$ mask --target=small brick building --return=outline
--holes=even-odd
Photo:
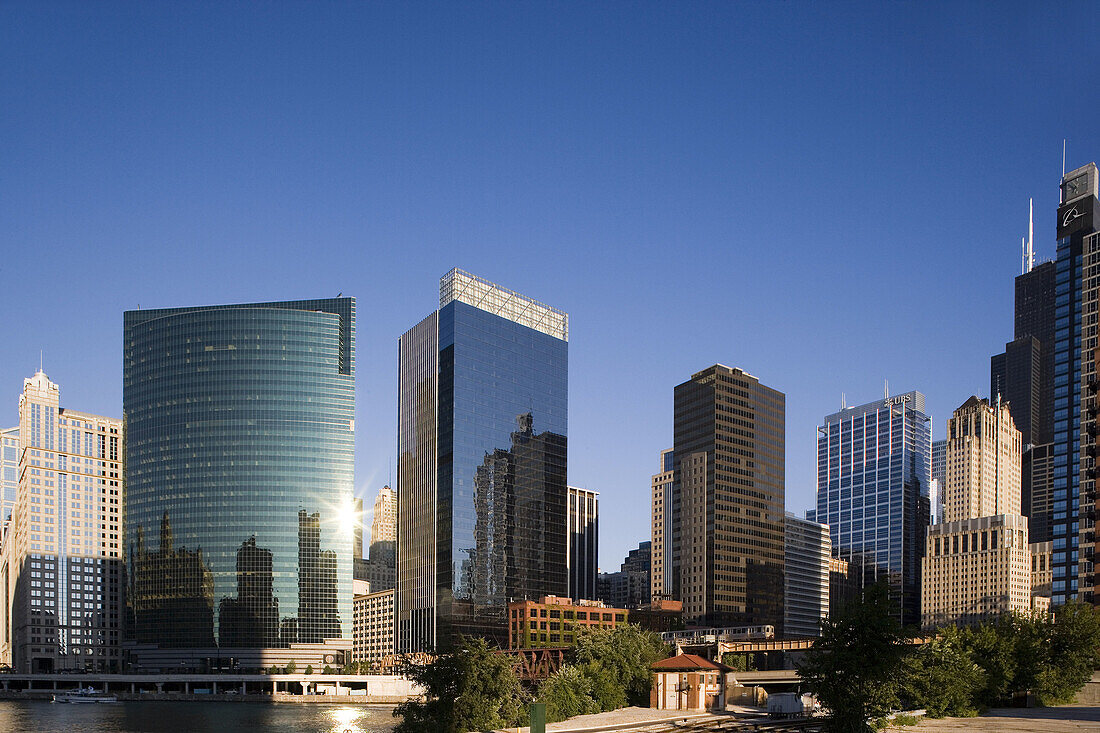
[[[695,711],[725,710],[725,676],[732,669],[693,654],[682,654],[656,663],[650,668],[654,674],[651,691],[650,708]]]

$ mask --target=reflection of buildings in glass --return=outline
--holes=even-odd
[[[159,641],[162,645],[175,647],[198,646],[210,647],[214,645],[213,614],[213,576],[203,559],[203,550],[190,551],[183,547],[173,549],[173,534],[169,517],[166,511],[161,522],[159,550],[151,553],[146,548],[143,528],[137,528],[136,546],[132,548],[130,561],[132,569],[130,594],[133,617],[133,638],[140,643]]]
[[[272,551],[257,546],[254,535],[240,545],[237,554],[237,598],[223,597],[219,607],[219,641],[221,647],[273,647],[278,645],[278,600],[273,596]]]
[[[506,643],[506,599],[568,593],[566,461],[568,321],[567,314],[456,269],[440,280],[440,308],[403,335],[399,343],[398,487],[397,648],[399,652],[447,648],[458,634],[480,635]],[[518,430],[515,416],[524,416]]]
[[[320,514],[316,512],[309,514],[304,510],[299,510],[299,552],[298,587],[299,591],[298,641],[305,643],[318,643],[327,638],[336,638],[340,636],[340,622],[337,599],[337,554],[333,550],[320,550]]]
[[[170,513],[174,546],[165,546],[163,553],[202,550],[202,561],[213,582],[212,595],[219,607],[198,607],[195,618],[179,617],[164,625],[147,624],[131,658],[137,668],[198,667],[212,654],[210,637],[221,643],[270,643],[278,647],[320,637],[351,640],[352,532],[337,532],[334,513],[346,511],[353,498],[355,303],[350,298],[129,311],[124,314],[124,410],[126,423],[127,537],[152,536],[164,513]],[[167,577],[134,565],[130,579],[138,594],[129,600],[138,610],[185,593]],[[256,561],[266,569],[268,558],[270,552],[271,604],[242,605],[239,564]],[[312,531],[299,525],[299,509],[321,512]],[[237,625],[255,619],[261,628],[220,630],[222,619]],[[254,535],[259,546],[241,553],[243,540]],[[263,654],[233,654],[261,665]],[[208,626],[213,630],[202,635],[180,631]],[[158,647],[179,649],[168,661]],[[247,590],[266,597],[266,586]]]

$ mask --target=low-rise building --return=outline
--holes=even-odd
[[[575,644],[578,632],[587,628],[614,628],[627,622],[629,612],[625,609],[610,607],[601,602],[584,600],[574,603],[571,599],[554,596],[545,596],[538,602],[528,600],[509,603],[509,649],[518,649],[553,647],[567,647]]]
[[[356,662],[377,663],[387,656],[394,654],[394,589],[389,589],[357,596],[353,597],[353,637],[352,660]]]

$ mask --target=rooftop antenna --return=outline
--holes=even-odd
[[[1065,170],[1066,148],[1066,140],[1064,137],[1063,142],[1062,168],[1062,176],[1065,177]]]
[[[1022,238],[1023,260],[1023,274],[1031,272],[1034,266],[1033,235],[1033,199],[1029,198],[1029,221],[1028,236],[1025,242]]]
[[[889,394],[888,379],[884,379],[884,399],[888,400],[890,395]]]
[[[39,372],[42,373],[43,371],[43,367],[44,359],[43,350],[40,349],[40,365]]]
[[[844,392],[842,392],[842,409],[846,409],[846,396]]]

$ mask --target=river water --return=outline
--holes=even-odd
[[[129,702],[109,704],[70,704],[33,701],[0,701],[0,733],[226,733],[248,732],[281,733],[390,733],[398,724],[390,707],[263,703],[208,702]]]

